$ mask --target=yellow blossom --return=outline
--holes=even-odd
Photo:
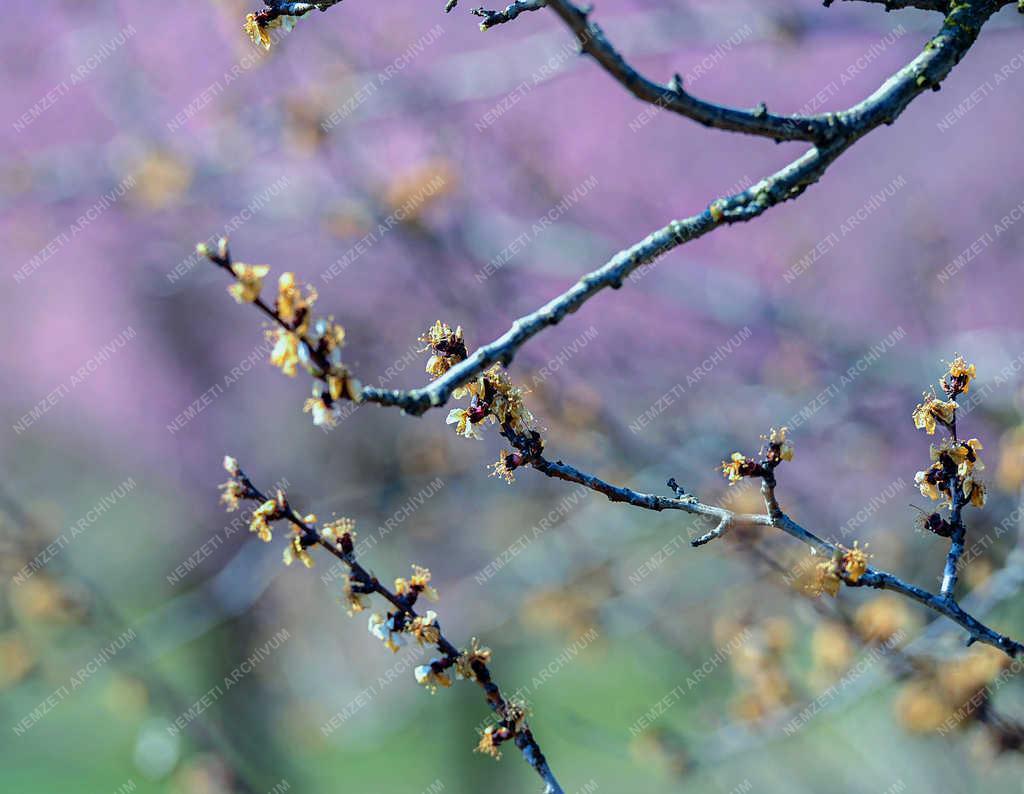
[[[283,328],[267,330],[267,339],[274,339],[275,343],[270,355],[270,363],[281,369],[286,376],[293,377],[297,374],[297,366],[300,360],[298,355],[300,340],[296,334]]]
[[[270,521],[275,519],[278,514],[278,506],[276,500],[267,500],[258,507],[252,514],[249,529],[265,542],[270,542],[272,537]]]
[[[508,728],[493,726],[488,726],[484,731],[475,751],[489,755],[497,760],[501,758],[500,742],[499,738],[508,733]]]
[[[723,461],[721,465],[723,476],[727,477],[731,485],[741,480],[745,476],[744,471],[752,462],[747,459],[741,452],[732,453],[730,461]]]
[[[314,562],[311,556],[308,552],[302,545],[300,537],[296,535],[291,540],[289,544],[284,550],[283,559],[285,565],[289,566],[297,559],[301,561],[305,567],[310,568],[314,567]]]
[[[498,458],[497,462],[491,465],[492,473],[488,476],[500,477],[510,484],[515,481],[514,470],[517,466],[514,463],[518,456],[517,453],[513,453],[503,449]]]
[[[299,314],[310,307],[315,302],[317,295],[316,291],[311,287],[307,287],[307,295],[304,297],[293,272],[285,272],[279,277],[277,305],[278,316],[287,323],[292,323],[298,318]]]
[[[441,376],[453,366],[466,358],[468,354],[466,349],[462,327],[452,330],[450,326],[437,320],[434,325],[417,339],[426,345],[420,352],[431,352],[431,356],[426,365],[426,372],[435,378]]]
[[[322,321],[320,330],[323,332],[319,334],[328,352],[344,346],[346,335],[344,327],[332,320]]]
[[[220,497],[220,501],[225,504],[227,512],[232,512],[238,509],[240,500],[245,497],[245,491],[242,485],[236,480],[230,480],[218,486],[223,492]]]
[[[396,594],[403,596],[413,593],[422,594],[432,601],[438,601],[438,592],[429,585],[431,578],[431,572],[426,568],[412,564],[413,575],[407,579],[399,577],[395,579],[395,590]]]
[[[332,408],[320,397],[314,398],[309,398],[304,402],[303,412],[312,414],[314,426],[320,426],[333,427],[336,423],[336,419]]]
[[[271,271],[268,265],[251,265],[238,262],[231,265],[232,271],[236,277],[236,282],[230,285],[227,289],[238,303],[250,303],[255,301],[261,294],[263,278]]]
[[[354,402],[360,402],[362,398],[362,387],[360,381],[349,374],[346,369],[342,368],[327,375],[326,380],[331,399],[336,401],[344,397]]]
[[[848,580],[855,583],[862,577],[867,570],[869,556],[866,552],[866,546],[862,549],[858,547],[858,542],[855,540],[853,549],[846,549],[842,559],[843,569]]]
[[[483,394],[478,396],[489,399],[491,413],[501,425],[510,424],[518,433],[526,432],[534,422],[534,418],[523,400],[524,390],[514,385],[501,365],[495,365],[484,373],[481,379]]]
[[[352,518],[340,518],[323,524],[320,533],[324,540],[339,545],[352,545],[357,535],[354,530],[355,522]]]

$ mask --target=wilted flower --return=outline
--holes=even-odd
[[[949,493],[946,474],[942,463],[938,461],[926,470],[917,472],[915,476],[915,481],[922,495],[935,501],[948,500]]]
[[[971,505],[977,507],[983,507],[986,501],[986,490],[984,484],[974,479],[973,476],[968,476],[963,479],[962,487],[962,491],[965,501]]]
[[[945,439],[939,447],[931,446],[931,456],[933,461],[939,461],[943,455],[947,455],[956,465],[958,475],[965,476],[976,470],[984,470],[984,465],[976,454],[984,448],[978,439],[974,438],[965,441],[955,441],[951,439]]]
[[[911,414],[916,428],[925,430],[929,435],[934,434],[937,422],[951,428],[955,420],[956,402],[952,400],[944,402],[939,400],[933,395],[925,394],[924,402],[919,404]]]

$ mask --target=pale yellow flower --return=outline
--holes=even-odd
[[[314,426],[320,426],[332,427],[337,423],[333,409],[324,401],[322,397],[307,398],[304,404],[303,411],[312,414]]]
[[[294,536],[284,551],[283,558],[285,565],[289,566],[297,559],[301,561],[305,567],[310,568],[314,567],[314,561],[309,553],[302,545],[299,536]]]
[[[261,294],[263,278],[271,271],[268,265],[250,265],[239,262],[231,264],[232,271],[236,277],[236,282],[228,286],[228,291],[238,303],[250,303],[255,301]]]
[[[274,366],[280,368],[285,375],[293,378],[297,373],[297,366],[299,362],[299,348],[300,340],[296,334],[283,328],[278,328],[267,331],[268,338],[274,339],[275,343],[270,356],[270,363]]]
[[[296,281],[294,273],[286,272],[279,277],[277,307],[277,311],[280,318],[287,323],[292,323],[298,318],[299,314],[313,305],[317,296],[315,289],[307,286],[307,295],[303,297],[301,288]]]

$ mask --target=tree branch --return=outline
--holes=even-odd
[[[859,139],[882,124],[891,124],[915,98],[929,88],[937,88],[975,41],[982,24],[1008,0],[985,0],[959,6],[948,18],[924,51],[861,103],[835,116],[845,134],[822,146],[816,146],[786,166],[746,190],[717,201],[700,214],[672,222],[612,258],[604,266],[582,277],[575,285],[534,312],[517,319],[506,333],[476,350],[474,354],[425,387],[406,391],[364,388],[363,401],[397,406],[414,416],[446,403],[452,392],[497,362],[509,364],[519,347],[542,330],[557,323],[607,286],[618,289],[630,273],[677,247],[698,238],[720,226],[750,220],[776,205],[796,197],[820,178],[834,161]],[[550,0],[549,5],[556,10],[567,5],[566,0]]]
[[[784,116],[768,113],[763,105],[753,110],[741,110],[701,100],[687,93],[681,77],[676,75],[668,86],[650,80],[631,66],[611,44],[599,26],[589,21],[588,12],[569,0],[548,0],[547,5],[556,13],[575,35],[582,51],[592,56],[612,77],[637,98],[687,117],[709,127],[767,137],[777,141],[790,141],[827,142],[839,132],[828,116]]]
[[[282,491],[272,498],[257,489],[235,460],[229,457],[225,459],[225,467],[233,478],[226,485],[225,499],[231,508],[231,500],[251,500],[269,509],[263,516],[266,522],[285,520],[293,525],[297,534],[291,542],[297,556],[301,559],[306,547],[319,546],[341,561],[351,572],[350,589],[357,601],[362,595],[379,594],[397,610],[392,621],[394,635],[410,631],[422,618],[414,608],[418,596],[426,587],[426,580],[421,586],[414,582],[407,592],[401,593],[390,590],[357,561],[353,540],[354,533],[346,531],[339,536],[327,535],[318,528],[314,516],[303,516],[290,505]],[[429,666],[432,673],[443,675],[450,685],[446,671],[457,667],[461,676],[474,679],[484,690],[488,704],[500,719],[498,729],[484,736],[492,737],[488,746],[495,755],[501,742],[513,740],[525,759],[545,783],[544,794],[564,794],[528,724],[522,707],[505,699],[486,665],[491,653],[481,654],[475,646],[473,651],[463,653],[444,636],[436,619],[431,623],[428,618],[427,631],[415,636],[434,645],[442,655],[441,660],[433,660]],[[269,541],[269,529],[265,538]]]
[[[817,145],[787,165],[746,190],[717,200],[699,214],[673,221],[613,257],[606,264],[582,277],[576,284],[535,311],[516,319],[509,330],[424,387],[407,390],[363,387],[360,401],[398,407],[415,416],[445,404],[455,390],[474,379],[494,363],[510,364],[519,348],[534,336],[579,309],[588,300],[607,287],[620,288],[626,277],[640,266],[652,262],[664,254],[723,225],[752,220],[776,205],[797,197],[824,174],[828,167],[859,139],[882,124],[891,124],[915,98],[930,88],[935,90],[976,40],[982,26],[998,9],[1014,0],[975,0],[956,6],[922,52],[861,103],[837,114],[828,114],[828,124],[834,131],[827,143]],[[585,13],[568,0],[548,0],[547,4],[560,14],[570,27],[590,36],[591,27],[603,42],[603,34],[587,21]],[[618,63],[622,58],[602,45],[595,56]],[[760,116],[761,122],[784,123],[783,117]],[[793,139],[805,139],[793,131]]]
[[[481,30],[485,31],[494,26],[512,21],[524,12],[535,11],[545,7],[547,0],[513,0],[504,10],[498,11],[488,10],[482,7],[472,9],[471,14],[484,18],[480,25]]]
[[[884,5],[887,12],[889,11],[910,8],[933,11],[937,11],[945,13],[949,8],[949,4],[948,0],[856,0],[859,2],[864,2]],[[831,6],[836,0],[823,0],[823,4],[826,8]],[[849,2],[852,0],[843,0]]]
[[[701,503],[691,496],[673,498],[639,492],[607,482],[561,461],[551,462],[542,456],[531,462],[532,468],[550,477],[582,485],[606,496],[609,500],[655,511],[674,509],[693,514],[710,516],[719,520],[714,530],[690,542],[696,548],[724,535],[728,529],[743,526],[773,527],[808,545],[825,559],[843,551],[842,547],[820,537],[794,521],[780,509],[777,517],[770,514],[738,514],[725,508]],[[993,646],[1013,657],[1024,651],[1024,645],[996,631],[962,609],[953,599],[942,594],[934,594],[909,583],[886,571],[868,567],[865,573],[855,581],[844,579],[846,586],[890,590],[905,596],[950,619],[969,632],[969,642],[979,641]],[[773,487],[767,487],[766,501],[776,505]],[[668,486],[678,489],[673,479]]]

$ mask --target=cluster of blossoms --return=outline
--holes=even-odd
[[[932,436],[940,425],[951,434],[937,445],[930,445],[931,466],[916,473],[915,480],[923,496],[939,503],[940,507],[956,512],[954,524],[958,520],[959,509],[967,504],[981,508],[985,503],[986,495],[985,485],[975,478],[975,473],[985,468],[977,454],[984,448],[978,439],[963,440],[958,438],[956,424],[957,396],[968,393],[971,381],[976,377],[976,368],[957,355],[939,383],[947,399],[942,401],[933,393],[925,395],[924,401],[915,408],[912,415],[915,426]],[[937,513],[926,514],[921,521],[922,528],[948,538],[953,533],[953,525]]]
[[[806,589],[812,596],[820,596],[823,592],[833,597],[837,595],[843,580],[855,585],[867,571],[869,555],[865,548],[860,548],[856,540],[852,549],[840,546],[835,550],[829,560],[821,562],[814,566],[811,580],[806,585]]]
[[[446,423],[455,425],[459,436],[479,440],[483,438],[479,428],[486,422],[498,425],[501,433],[518,448],[514,451],[503,450],[497,462],[491,466],[493,476],[500,476],[508,482],[515,480],[513,472],[542,450],[543,444],[539,434],[533,429],[534,417],[526,406],[523,398],[525,391],[514,384],[500,364],[495,364],[474,380],[452,392],[455,399],[470,398],[466,408],[454,408],[449,413]],[[427,352],[431,355],[424,369],[433,378],[440,377],[469,356],[462,327],[454,329],[439,320],[418,339],[425,345],[420,352]]]
[[[761,436],[765,443],[760,454],[760,460],[756,460],[738,452],[732,453],[729,461],[723,461],[721,465],[722,472],[732,485],[746,477],[766,477],[783,461],[791,461],[793,457],[793,445],[787,438],[788,428],[784,426],[778,429],[771,428],[768,436]]]
[[[267,339],[274,343],[269,362],[290,377],[295,377],[300,365],[314,378],[312,397],[305,401],[304,411],[312,414],[314,425],[332,426],[335,422],[335,411],[338,401],[345,399],[357,402],[361,399],[361,386],[341,361],[341,349],[345,341],[345,329],[330,317],[315,318],[312,309],[318,295],[310,285],[303,288],[292,272],[283,272],[278,280],[277,295],[272,306],[262,300],[263,281],[270,272],[269,266],[248,264],[232,260],[226,238],[221,238],[215,251],[202,243],[197,246],[197,252],[230,273],[235,280],[227,290],[238,303],[255,304],[275,321],[275,327],[266,330]]]

